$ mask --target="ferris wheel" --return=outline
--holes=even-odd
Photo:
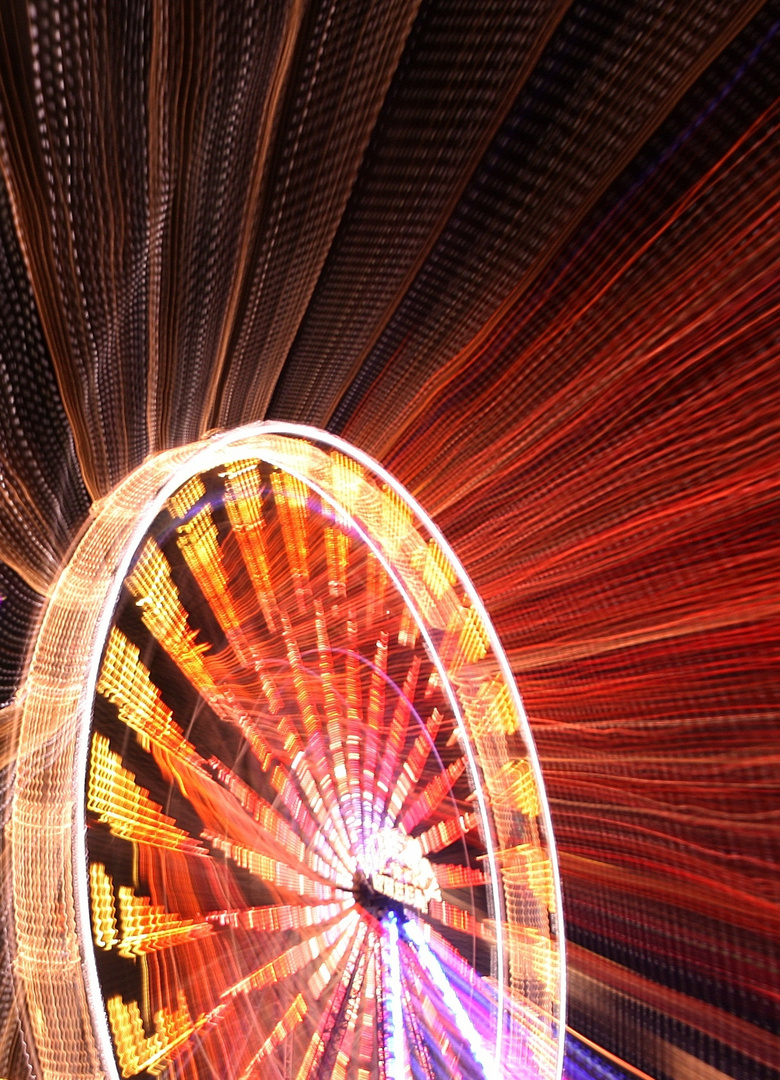
[[[156,456],[125,481],[95,512],[49,602],[28,675],[13,809],[14,969],[31,1017],[31,1038],[41,1076],[324,1079],[559,1078],[564,1024],[560,894],[549,816],[530,735],[510,670],[478,597],[448,546],[420,508],[380,466],[340,440],[313,429],[272,423],[256,425]]]

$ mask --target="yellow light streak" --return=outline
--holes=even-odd
[[[207,505],[189,521],[178,528],[177,544],[191,572],[196,579],[219,623],[243,664],[251,663],[251,649],[242,630],[242,624],[235,607],[227,575],[223,565],[217,529],[212,517],[211,507]]]
[[[191,1020],[183,991],[178,991],[178,1007],[174,1009],[163,1008],[155,1014],[155,1032],[147,1038],[138,1003],[134,1001],[125,1003],[119,994],[109,998],[106,1003],[109,1020],[113,1035],[118,1063],[123,1076],[129,1078],[144,1070],[156,1075],[164,1068],[171,1053],[177,1046],[189,1039],[196,1029]]]
[[[119,941],[112,877],[107,874],[105,867],[102,863],[92,863],[89,868],[92,905],[93,939],[97,947],[107,951],[112,949]]]
[[[180,850],[193,854],[205,855],[205,850],[189,834],[175,825],[173,819],[164,814],[161,806],[149,798],[149,792],[137,784],[134,774],[123,768],[120,756],[110,749],[109,739],[95,732],[92,741],[87,800],[88,809],[109,826],[112,833],[133,842]]]
[[[167,505],[172,517],[179,519],[184,519],[192,508],[198,502],[205,497],[206,490],[201,478],[196,475],[187,480],[180,488],[169,497]]]
[[[276,632],[277,605],[270,572],[260,489],[260,476],[255,462],[236,462],[225,474],[227,496],[226,505],[230,522],[235,534],[257,598],[269,630]]]
[[[276,470],[271,475],[271,481],[291,574],[296,587],[299,603],[302,603],[309,580],[307,530],[308,500],[311,496],[309,489],[296,477]]]
[[[129,886],[120,886],[118,892],[119,907],[122,926],[122,932],[118,950],[119,954],[130,959],[164,948],[170,948],[212,933],[212,926],[204,920],[183,919],[178,915],[168,912],[161,906],[152,904],[148,897],[136,895]]]

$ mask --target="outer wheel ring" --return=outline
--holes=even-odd
[[[560,891],[549,813],[527,721],[509,666],[479,597],[438,530],[411,497],[375,462],[339,439],[315,429],[265,422],[152,457],[96,508],[51,594],[31,660],[25,691],[12,820],[15,974],[28,999],[31,1031],[43,1076],[119,1077],[92,942],[85,800],[93,706],[105,645],[125,578],[145,536],[166,501],[191,477],[254,455],[300,480],[341,515],[371,549],[409,606],[448,696],[473,782],[486,852],[487,877],[495,928],[493,963],[498,1017],[489,1053],[505,1070],[514,1068],[510,1014],[518,992],[518,950],[505,906],[517,902],[517,864],[496,855],[497,847],[508,850],[522,830],[523,806],[515,806],[499,827],[487,804],[507,806],[507,785],[499,778],[508,760],[489,762],[487,748],[512,742],[512,759],[523,762],[535,795],[534,836],[548,868],[544,899],[549,930],[545,952],[547,987],[533,1017],[534,1064],[540,1077],[561,1076],[564,989]],[[455,685],[433,638],[468,618],[477,626],[485,647],[468,678]],[[409,530],[402,538],[382,525],[389,505],[403,505]],[[450,576],[444,586],[424,561],[431,550]],[[485,730],[476,736],[475,703],[479,699]],[[497,701],[501,698],[504,728],[498,738]],[[331,464],[335,459],[351,463],[346,475]],[[490,685],[492,697],[485,708],[484,688]],[[384,1064],[387,1080],[395,1080],[391,1066]],[[524,903],[533,896],[524,882]]]

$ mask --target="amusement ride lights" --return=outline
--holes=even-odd
[[[564,998],[559,886],[548,812],[528,727],[510,670],[478,597],[442,537],[416,504],[381,467],[339,439],[313,429],[272,423],[255,425],[151,458],[96,509],[52,595],[29,667],[13,813],[15,972],[31,1006],[31,1033],[42,1076],[296,1077],[384,1077],[560,1077]]]

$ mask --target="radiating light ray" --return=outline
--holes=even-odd
[[[329,879],[321,876],[306,866],[298,872],[286,862],[281,862],[259,853],[254,849],[235,842],[222,835],[212,833],[204,828],[202,836],[214,850],[223,853],[236,864],[261,880],[276,886],[280,889],[309,899],[326,900],[339,898],[336,889],[328,883]]]
[[[334,903],[324,900],[316,904],[306,903],[301,895],[299,903],[270,905],[268,906],[211,912],[205,916],[206,922],[220,926],[230,926],[263,932],[280,931],[309,927],[329,921],[345,911],[352,902],[345,900],[339,903]]]
[[[366,627],[370,630],[374,628],[385,609],[385,599],[389,582],[384,568],[371,551],[366,552],[367,602],[364,614]]]
[[[365,939],[367,928],[361,919],[353,928],[353,934],[343,936],[341,941],[332,951],[327,961],[315,975],[317,992],[315,997],[320,997],[343,963],[342,974],[334,990],[327,1007],[323,1010],[317,1027],[303,1056],[296,1080],[307,1080],[318,1073],[320,1064],[328,1048],[327,1033],[331,1030],[350,992],[360,954],[360,948],[354,948],[358,941],[361,945]],[[347,951],[351,952],[349,958],[345,959]]]
[[[304,1019],[308,1011],[308,1006],[302,995],[298,994],[281,1019],[253,1057],[249,1064],[241,1075],[240,1080],[249,1080],[264,1058],[270,1055],[292,1032]]]
[[[267,826],[279,824],[277,816],[272,813],[260,814],[265,820],[257,821],[254,815],[247,814],[240,800],[206,773],[178,760],[168,760],[166,751],[158,751],[154,756],[164,776],[177,784],[204,824],[203,837],[218,838],[220,844],[227,844],[247,858],[243,853],[250,851],[262,856],[267,855],[278,865],[284,865],[298,874],[323,883],[327,881],[332,871],[331,864],[322,859],[323,865],[318,869],[319,857],[301,845],[289,830],[276,835]],[[284,839],[292,840],[292,844],[285,844]]]
[[[177,544],[193,576],[198,583],[227,638],[241,663],[245,665],[253,664],[253,649],[242,628],[242,621],[237,612],[235,602],[232,596],[227,574],[223,565],[217,529],[212,517],[211,508],[208,504],[178,528]]]
[[[158,905],[153,905],[148,897],[138,895],[128,886],[120,886],[117,893],[122,930],[117,946],[118,954],[131,959],[144,953],[177,946],[211,933],[213,929],[206,920],[183,919]]]
[[[199,807],[202,814],[215,799],[225,807],[225,798],[200,768],[206,764],[184,737],[179,727],[173,722],[170,712],[161,701],[157,689],[149,680],[149,672],[140,663],[138,650],[114,627],[97,689],[119,705],[121,718],[138,732],[142,740],[152,752],[165,775],[175,780],[182,791],[194,798],[198,791],[210,794],[210,803],[200,800]],[[280,832],[289,842],[294,836],[270,809],[255,798],[251,809],[259,815],[260,823],[273,835]],[[249,789],[238,780],[227,767],[219,763],[218,768],[220,777],[230,787],[231,783],[247,798]],[[293,843],[288,849],[294,860],[300,861],[300,852],[296,857],[295,850],[301,845]],[[128,681],[128,672],[133,672],[132,679]],[[229,819],[236,816],[228,812]]]
[[[445,901],[432,900],[429,905],[429,912],[431,917],[446,927],[471,936],[483,936],[482,921],[476,918],[470,910]],[[490,940],[495,940],[494,935]]]
[[[322,1052],[318,1055],[317,1070],[320,1075],[336,1078],[344,1075],[349,1059],[355,1025],[363,992],[363,983],[372,947],[370,932],[363,921],[358,928],[352,941],[349,955],[344,964],[343,973],[331,998],[325,1017],[325,1024],[322,1030]]]
[[[336,836],[331,842],[342,858],[348,861],[349,840],[340,805],[329,767],[328,755],[324,751],[319,714],[309,691],[310,676],[304,666],[300,651],[288,616],[282,610],[281,615],[282,631],[304,729],[300,739],[290,739],[290,752],[295,759],[304,752],[304,739],[311,750],[302,766],[299,761],[297,773],[306,780],[310,771],[313,776],[319,798],[311,795],[312,787],[310,783],[307,790],[310,806],[314,807],[321,799],[336,830]]]
[[[319,933],[312,932],[299,943],[282,952],[275,960],[268,962],[220,993],[221,1000],[225,1002],[250,992],[292,977],[312,962],[322,957],[328,957],[332,948],[340,941],[349,941],[359,922],[354,912],[350,910],[339,917],[324,930]]]
[[[336,943],[323,954],[323,961],[308,980],[308,988],[317,1000],[323,999],[326,991],[338,974],[339,979],[335,986],[326,1016],[333,1014],[334,1002],[338,1003],[339,1009],[348,994],[366,936],[367,930],[365,922],[356,910],[350,912],[351,920],[348,933],[344,933]]]
[[[340,809],[339,820],[343,822],[341,807],[347,804],[349,791],[347,763],[344,741],[342,737],[342,711],[336,688],[336,678],[328,634],[326,617],[321,602],[317,601],[315,605],[315,618],[320,676],[322,683],[327,725],[327,730],[329,749],[333,764],[332,776]]]
[[[458,889],[476,886],[480,887],[485,885],[487,880],[482,870],[458,865],[438,863],[433,863],[432,868],[440,887],[444,889]]]
[[[456,782],[466,769],[466,760],[464,756],[451,763],[443,772],[430,781],[409,807],[400,820],[401,829],[410,834],[418,824],[436,810],[442,801],[449,793]]]
[[[205,1023],[205,1018],[193,1024],[189,1016],[184,997],[180,995],[178,1008],[174,1010],[162,1008],[155,1017],[155,1033],[147,1038],[137,1002],[125,1004],[119,996],[111,997],[107,1003],[108,1016],[116,1040],[118,1061],[123,1076],[130,1077],[144,1070],[155,1074],[177,1048],[188,1041]]]
[[[263,516],[257,462],[236,462],[225,473],[227,494],[226,505],[231,525],[236,536],[259,604],[269,630],[275,632],[278,611],[270,574],[268,553],[265,535],[266,529]]]
[[[136,731],[154,755],[164,774],[176,781],[182,792],[187,791],[192,799],[199,791],[225,806],[225,800],[200,768],[206,764],[184,737],[149,678],[149,672],[140,663],[138,649],[128,642],[115,627],[112,631],[97,690],[119,705],[121,718]],[[218,776],[233,794],[240,792],[244,800],[242,804],[259,824],[288,850],[292,859],[300,865],[304,846],[269,807],[260,800],[222,763],[217,763]],[[210,804],[201,799],[199,803],[200,812],[207,811]],[[323,847],[321,833],[317,830],[320,851]],[[327,847],[323,856],[329,862]],[[236,816],[228,812],[228,818]]]
[[[319,718],[315,707],[309,695],[309,679],[304,669],[299,647],[291,625],[289,616],[283,611],[281,615],[282,634],[285,644],[296,696],[304,731],[302,736],[309,737],[319,726]]]
[[[307,845],[301,837],[281,816],[272,806],[254,792],[252,788],[238,777],[215,757],[209,763],[213,768],[217,777],[230,791],[244,809],[258,825],[290,852],[294,860],[299,863],[305,860]],[[318,857],[337,874],[347,869],[344,860],[338,858],[334,849],[322,836],[320,831],[307,835],[301,829],[309,844],[316,852]]]
[[[363,749],[363,768],[362,791],[364,820],[368,816],[371,830],[375,831],[381,827],[380,811],[377,798],[377,766],[379,754],[380,728],[384,728],[384,720],[388,635],[383,630],[376,644],[376,650],[371,671],[369,692],[366,710],[366,725]]]
[[[154,541],[150,539],[127,582],[129,589],[142,609],[144,623],[187,678],[223,720],[236,725],[244,732],[261,762],[270,758],[270,749],[265,741],[241,710],[233,705],[230,694],[215,684],[204,658],[208,646],[194,642],[196,635],[188,625],[186,613],[179,599],[178,591],[171,578],[167,561]]]
[[[343,804],[339,797],[338,787],[331,772],[329,748],[322,731],[316,731],[309,741],[309,753],[314,763],[312,770],[315,775],[319,790],[323,793],[323,803],[327,812],[322,818],[322,828],[329,834],[334,834],[331,843],[346,865],[350,865],[353,846],[343,808]],[[324,829],[325,819],[329,824],[329,829]]]
[[[325,530],[325,543],[328,568],[328,586],[330,596],[337,599],[346,598],[350,544],[349,537],[345,531],[337,527],[328,526]]]
[[[363,713],[360,675],[361,673],[357,623],[354,615],[350,613],[347,618],[346,630],[348,649],[345,654],[346,674],[346,740],[347,779],[350,795],[347,822],[353,843],[359,830],[362,835],[365,828],[363,817],[363,805],[361,796],[360,747],[362,741]]]
[[[347,869],[350,862],[348,847],[340,835],[338,827],[329,832],[323,828],[329,817],[325,803],[316,780],[310,769],[303,750],[299,750],[290,763],[294,768],[289,771],[283,766],[277,766],[271,774],[270,781],[296,822],[312,838],[319,849],[326,845]]]
[[[275,504],[279,517],[286,552],[298,602],[302,605],[305,597],[309,578],[307,536],[306,524],[308,491],[296,477],[275,470],[271,475],[271,482],[275,497]]]

